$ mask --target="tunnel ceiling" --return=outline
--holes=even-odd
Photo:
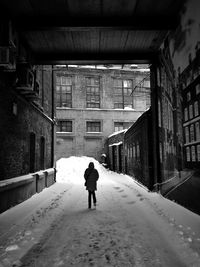
[[[168,31],[176,27],[178,20],[178,16],[183,0],[39,0],[1,0],[0,7],[1,16],[8,17],[12,19],[21,39],[27,47],[29,47],[32,53],[34,62],[38,64],[86,64],[90,63],[94,64],[101,63],[148,63],[154,58],[163,39]]]

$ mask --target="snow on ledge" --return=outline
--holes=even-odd
[[[122,144],[122,141],[119,141],[121,142],[110,144],[109,147],[115,146],[118,146]]]

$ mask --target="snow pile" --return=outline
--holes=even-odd
[[[99,174],[103,174],[106,172],[108,172],[98,161],[93,158],[84,156],[80,157],[70,156],[72,157],[66,158],[61,158],[61,159],[57,161],[56,168],[57,168],[56,181],[59,183],[66,183],[83,184],[84,178],[84,173],[90,162],[93,162],[96,169],[98,170]]]

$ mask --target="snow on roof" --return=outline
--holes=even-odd
[[[69,64],[71,65],[55,65],[58,67],[64,67],[62,66],[70,68],[90,69],[101,69],[118,70],[126,71],[143,72],[150,72],[150,69],[148,64],[114,64],[100,65],[102,64],[96,65],[73,65]]]
[[[121,141],[117,143],[110,144],[109,147],[113,146],[117,146],[122,144],[122,141]]]
[[[108,138],[109,138],[116,135],[127,131],[127,129],[122,129],[124,130],[117,131],[108,136]]]

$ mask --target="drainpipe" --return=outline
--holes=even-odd
[[[160,143],[159,136],[158,117],[158,95],[157,76],[157,65],[155,62],[151,67],[151,96],[152,116],[152,130],[153,138],[152,136],[153,150],[153,180],[155,190],[160,191],[160,185],[162,181],[161,174],[160,166],[160,162],[159,141]]]
[[[52,145],[51,160],[51,167],[55,167],[55,157],[54,155],[55,151],[54,146],[55,148],[55,122],[54,118],[55,112],[54,108],[55,110],[54,103],[55,103],[54,96],[54,77],[53,64],[51,67],[51,83],[52,99],[52,122],[53,120],[52,125],[52,142],[51,147]]]

